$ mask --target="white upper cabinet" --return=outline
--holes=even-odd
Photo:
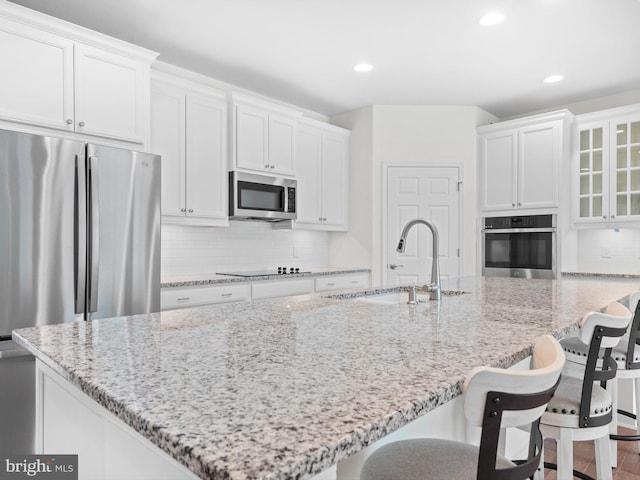
[[[596,112],[576,117],[578,125],[578,151],[573,164],[574,191],[573,216],[576,224],[593,224],[597,225],[640,221],[640,104],[625,107]]]
[[[348,189],[349,167],[349,131],[334,126],[306,120],[301,120],[298,130],[296,163],[297,181],[297,219],[293,224],[299,228],[330,230],[346,230],[348,226]]]
[[[237,170],[243,170],[268,174],[278,174],[293,177],[296,173],[295,161],[297,120],[301,113],[291,109],[259,100],[234,92],[232,96],[233,100],[233,150],[231,168]]]
[[[559,181],[562,170],[562,162],[569,159],[570,131],[571,114],[566,110],[553,113],[504,122],[478,128],[479,144],[479,173],[480,207],[481,211],[507,211],[519,209],[542,209],[557,208],[559,204]]]
[[[149,69],[157,54],[4,1],[0,5],[0,63],[3,67],[0,77],[0,91],[6,92],[0,105],[0,120],[72,133],[102,137],[127,142],[144,143],[148,137]]]
[[[152,84],[151,119],[151,150],[162,156],[162,212],[164,222],[219,226],[228,225],[228,193],[227,146],[227,102],[225,93],[166,75],[154,73]]]

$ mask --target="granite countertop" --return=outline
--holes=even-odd
[[[558,337],[571,330],[587,311],[597,309],[639,287],[639,280],[570,277],[559,280],[492,278],[468,279],[459,286],[470,294],[443,297],[442,301],[410,306],[403,303],[384,305],[357,300],[314,297],[294,297],[191,308],[144,315],[15,330],[14,339],[73,384],[203,479],[285,479],[310,477],[460,394],[460,387],[467,373],[477,365],[509,366],[530,355],[532,341],[541,334],[551,333]]]
[[[205,274],[178,276],[163,278],[161,284],[161,288],[169,288],[193,286],[222,284],[242,282],[243,283],[268,280],[297,278],[360,273],[370,273],[370,269],[364,269],[324,268],[319,269],[304,269],[308,271],[292,274],[277,274],[248,277],[244,277],[215,274]]]

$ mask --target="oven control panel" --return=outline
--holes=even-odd
[[[514,216],[500,217],[486,217],[484,220],[484,229],[502,229],[525,228],[550,228],[555,227],[555,215],[551,214],[546,214],[544,215]]]

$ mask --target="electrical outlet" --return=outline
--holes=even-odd
[[[607,246],[603,246],[601,249],[601,257],[604,258],[611,258],[610,248]]]

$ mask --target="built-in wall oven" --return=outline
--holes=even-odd
[[[504,276],[530,278],[557,278],[557,268],[556,241],[557,231],[555,214],[540,215],[499,217],[484,217],[484,227],[482,231],[482,274],[486,276]]]

